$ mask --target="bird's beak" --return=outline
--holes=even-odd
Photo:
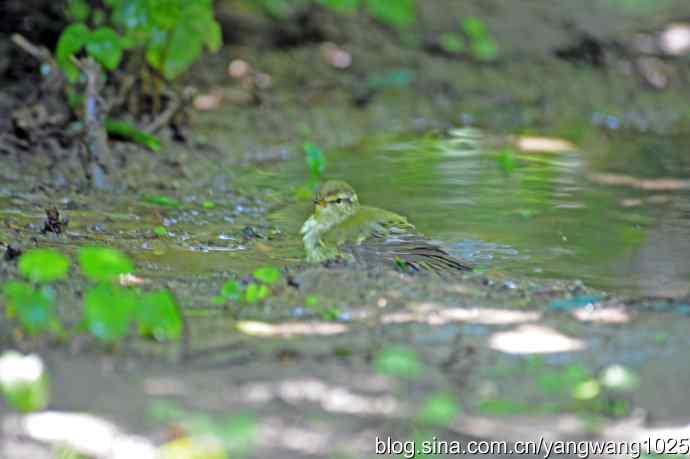
[[[318,200],[314,200],[314,204],[319,207],[325,207],[326,205],[326,201],[325,199],[322,199]]]

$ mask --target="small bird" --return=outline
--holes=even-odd
[[[323,183],[315,193],[313,214],[306,220],[301,229],[308,262],[317,263],[341,260],[363,262],[367,264],[378,263],[386,263],[412,272],[425,271],[440,274],[461,271],[471,271],[471,267],[449,255],[446,251],[424,238],[404,216],[382,209],[360,205],[358,197],[353,188],[346,181],[332,180]]]

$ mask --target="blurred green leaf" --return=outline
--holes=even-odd
[[[250,415],[241,414],[229,417],[221,423],[215,430],[229,453],[235,456],[243,456],[249,453],[256,442],[259,429],[259,425],[255,417]]]
[[[225,282],[221,288],[221,294],[224,298],[235,301],[239,300],[241,297],[242,290],[241,286],[238,281],[230,280]]]
[[[159,152],[161,148],[161,143],[159,138],[153,135],[143,131],[125,122],[107,119],[105,125],[109,135],[126,139],[137,143],[154,152]]]
[[[518,166],[518,162],[516,156],[512,150],[507,147],[499,152],[497,159],[498,164],[501,169],[508,174],[512,173]]]
[[[498,44],[492,39],[487,37],[483,39],[474,41],[472,44],[472,55],[478,60],[487,62],[495,60],[498,56]]]
[[[463,38],[456,33],[446,32],[441,35],[439,40],[439,44],[443,50],[449,53],[456,54],[461,53],[465,51],[465,44]]]
[[[16,316],[22,328],[30,334],[35,334],[46,331],[56,326],[60,326],[54,306],[54,292],[52,288],[47,286],[37,290],[31,285],[26,283],[15,281],[10,281],[3,285],[3,296],[5,297],[7,305],[7,314],[11,316]]]
[[[87,246],[79,248],[79,263],[83,275],[94,281],[104,281],[111,280],[122,274],[133,272],[134,267],[128,256],[116,249],[106,247]]]
[[[50,248],[37,248],[24,253],[19,259],[18,266],[19,271],[26,277],[35,282],[50,282],[64,278],[69,271],[70,263],[69,258],[57,250]]]
[[[155,235],[159,237],[163,237],[167,236],[168,232],[165,226],[159,225],[158,225],[154,227],[153,231]]]
[[[90,13],[90,7],[85,0],[69,0],[67,4],[66,13],[69,18],[75,22],[84,22],[88,17]]]
[[[172,401],[159,399],[151,402],[148,408],[148,415],[154,420],[160,422],[178,421],[184,418],[186,411],[177,403]]]
[[[180,202],[175,198],[163,195],[147,195],[143,197],[144,201],[157,205],[172,208],[180,208]]]
[[[120,339],[127,333],[134,308],[136,304],[136,297],[131,290],[108,283],[102,283],[85,291],[84,296],[84,317],[88,330],[101,341],[111,342]]]
[[[317,147],[313,143],[307,142],[303,146],[306,156],[306,162],[311,174],[315,178],[320,178],[322,175],[326,167],[326,159],[324,153]]]
[[[255,270],[253,274],[255,279],[268,285],[272,285],[279,280],[281,275],[279,269],[271,266],[267,266],[265,267],[261,267]]]
[[[590,379],[577,384],[573,390],[572,395],[575,399],[584,401],[585,400],[591,400],[597,397],[601,392],[601,387],[598,381]]]
[[[480,402],[478,407],[480,412],[492,415],[512,415],[530,412],[530,407],[528,404],[506,399],[488,399]]]
[[[166,341],[179,339],[182,333],[183,322],[180,313],[180,309],[172,293],[168,290],[161,290],[143,294],[139,303],[137,310],[137,316],[140,335],[152,337],[159,341]]]
[[[56,48],[56,61],[65,74],[67,78],[70,82],[77,82],[80,72],[71,59],[88,41],[90,34],[88,27],[84,24],[79,22],[71,24],[64,29],[58,40]]]
[[[360,0],[319,0],[319,3],[334,10],[338,12],[345,13],[351,13],[357,10],[360,4]]]
[[[440,392],[432,395],[424,401],[419,414],[421,421],[430,424],[434,424],[440,426],[448,426],[453,422],[460,412],[461,408],[459,404],[450,393]]]
[[[476,17],[470,16],[462,19],[460,23],[463,31],[467,34],[470,39],[474,41],[478,41],[487,38],[487,30],[485,25],[483,21]]]
[[[112,70],[117,68],[122,57],[122,49],[121,39],[117,33],[109,27],[101,26],[90,33],[86,45],[86,50],[92,57],[106,68]]]
[[[376,355],[374,359],[374,368],[381,373],[392,376],[406,378],[413,378],[419,375],[422,371],[422,367],[414,350],[410,348],[392,345],[385,348]]]
[[[366,0],[365,6],[369,14],[387,24],[398,28],[406,27],[414,23],[416,15],[415,0]]]
[[[270,291],[267,286],[263,284],[259,284],[252,282],[246,287],[245,294],[245,300],[250,304],[254,304],[261,300],[265,298],[269,295]]]

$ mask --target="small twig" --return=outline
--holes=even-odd
[[[44,78],[44,87],[51,91],[57,90],[62,88],[65,81],[65,77],[63,73],[60,69],[52,54],[47,48],[33,44],[23,36],[15,33],[10,37],[15,45],[36,59],[42,64],[50,66],[50,72],[47,77]]]
[[[166,94],[170,99],[169,104],[164,111],[148,124],[143,130],[148,133],[154,133],[169,124],[178,113],[183,110],[186,105],[191,102],[194,95],[193,91],[188,88],[182,91],[182,95],[171,93]]]
[[[115,167],[109,147],[105,122],[107,115],[106,111],[107,107],[100,96],[100,91],[103,84],[102,72],[99,64],[91,58],[79,59],[72,57],[73,61],[87,77],[87,82],[84,101],[84,141],[88,154],[88,175],[94,185],[98,188],[110,188],[110,184],[106,176],[106,172],[112,173]]]
[[[167,125],[177,113],[182,105],[181,100],[178,96],[173,96],[170,101],[170,102],[164,111],[151,121],[143,130],[148,133],[155,133],[163,127]]]
[[[14,44],[43,63],[48,63],[53,67],[57,68],[57,65],[48,49],[42,46],[35,45],[23,36],[15,33],[11,37]]]

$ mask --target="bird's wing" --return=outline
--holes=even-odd
[[[356,214],[335,229],[328,236],[331,241],[352,254],[360,261],[370,264],[388,263],[392,266],[397,265],[407,270],[416,271],[430,271],[438,273],[457,271],[470,271],[470,267],[454,258],[441,248],[425,238],[417,232],[415,227],[400,215],[380,209],[362,207]]]

